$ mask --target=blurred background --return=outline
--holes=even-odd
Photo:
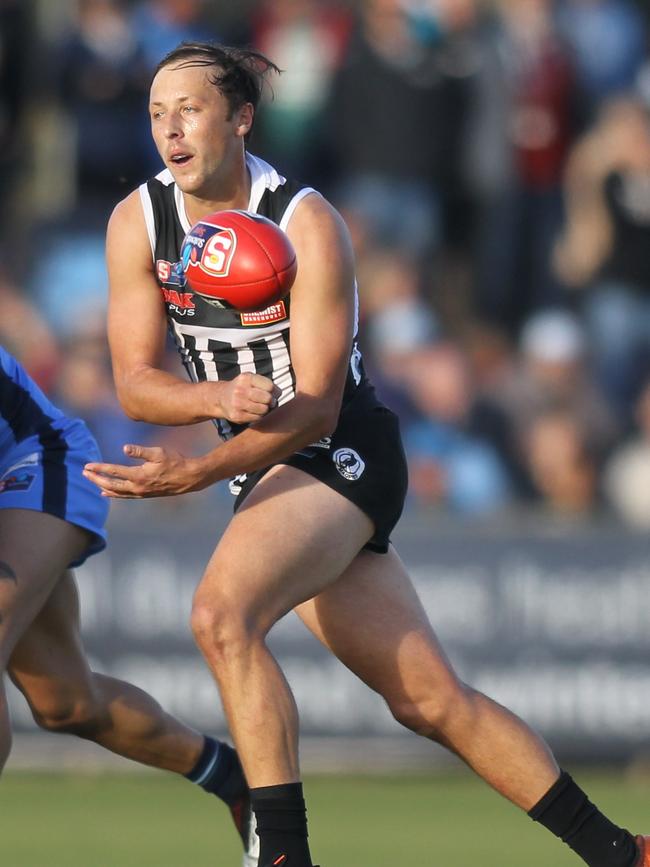
[[[212,426],[169,431],[132,422],[121,413],[114,396],[105,333],[107,290],[103,251],[105,223],[115,203],[161,167],[150,139],[146,107],[151,71],[162,55],[184,39],[213,39],[262,49],[285,71],[268,89],[250,150],[320,190],[342,211],[354,236],[361,298],[361,341],[366,363],[382,397],[400,415],[411,471],[409,502],[395,539],[450,655],[464,677],[522,714],[545,734],[563,759],[644,767],[650,745],[650,19],[647,3],[625,0],[41,0],[0,0],[0,339],[59,405],[89,422],[107,460],[119,459],[124,441],[170,443],[186,452],[200,452],[216,444]],[[108,551],[80,570],[86,641],[97,668],[132,679],[190,722],[218,734],[225,730],[216,690],[190,637],[187,623],[192,590],[231,510],[226,486],[176,501],[115,504]],[[400,733],[382,706],[289,617],[271,636],[302,710],[308,766],[420,768],[444,761],[439,752]],[[20,734],[9,768],[102,759],[89,748],[36,739],[28,710],[13,692],[13,717]],[[181,370],[170,350],[169,368]]]

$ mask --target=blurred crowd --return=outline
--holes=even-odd
[[[152,70],[162,55],[183,39],[211,39],[257,47],[285,71],[270,83],[250,148],[285,172],[322,190],[344,214],[355,241],[361,302],[361,341],[367,365],[381,395],[399,414],[411,469],[411,504],[470,517],[515,514],[526,508],[573,521],[607,516],[639,528],[650,528],[650,16],[645,3],[632,0],[347,0],[83,0],[0,0],[0,338],[59,404],[90,422],[107,459],[119,458],[123,441],[171,441],[187,451],[214,445],[212,430],[164,431],[128,421],[115,402],[105,335],[106,283],[102,244],[106,220],[115,202],[161,167],[150,140],[146,102]]]

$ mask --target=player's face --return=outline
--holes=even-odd
[[[150,96],[150,114],[154,141],[166,166],[171,172],[177,185],[183,192],[206,198],[218,196],[218,190],[228,183],[228,174],[243,149],[244,136],[249,129],[253,110],[247,105],[230,117],[229,104],[207,77],[212,68],[199,66],[189,66],[184,68],[166,67],[157,73],[152,84]]]

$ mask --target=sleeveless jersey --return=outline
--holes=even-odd
[[[97,487],[82,475],[85,462],[101,460],[96,443],[81,419],[68,417],[49,400],[16,359],[0,346],[0,510],[9,509],[32,510],[47,513],[88,530],[92,534],[86,550],[71,566],[79,565],[90,555],[103,549],[106,544],[105,523],[108,511],[108,503]]]
[[[50,402],[41,390],[28,375],[20,363],[2,347],[0,347],[0,455],[4,453],[29,437],[37,436],[43,441],[48,442],[57,447],[60,436],[61,422],[65,421],[65,415]]]
[[[290,295],[264,310],[251,313],[244,313],[216,306],[193,293],[186,280],[180,260],[182,241],[191,228],[185,209],[183,197],[169,170],[165,170],[139,188],[157,278],[164,300],[169,328],[186,370],[192,381],[230,381],[243,372],[257,373],[271,378],[280,390],[278,405],[286,403],[295,396],[295,377],[290,355]],[[297,205],[305,196],[318,193],[312,188],[284,178],[268,163],[247,153],[246,160],[251,179],[251,192],[247,210],[269,218],[285,231]],[[355,286],[355,336],[343,401],[347,401],[365,379],[356,342],[358,323],[358,305]],[[247,427],[216,418],[215,423],[222,438],[228,439]]]

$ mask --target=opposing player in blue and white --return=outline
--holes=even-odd
[[[100,459],[96,444],[82,420],[67,417],[55,407],[10,354],[0,347],[0,674],[6,671],[27,700],[37,724],[50,731],[71,733],[95,742],[120,755],[142,763],[182,774],[227,802],[245,846],[244,867],[257,865],[257,839],[251,828],[248,789],[235,752],[229,746],[190,729],[166,713],[153,698],[131,684],[93,672],[85,658],[80,635],[78,595],[72,568],[105,547],[108,504],[96,487],[81,474],[85,462]],[[0,772],[6,761],[11,747],[11,730],[4,684],[0,677]]]

